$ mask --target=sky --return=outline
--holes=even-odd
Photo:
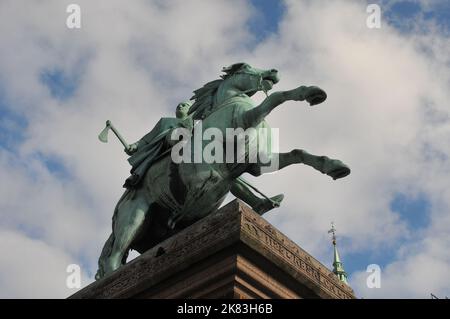
[[[313,153],[341,159],[353,169],[350,176],[337,182],[301,164],[256,178],[245,176],[267,194],[286,194],[281,208],[269,212],[263,217],[331,269],[332,247],[328,232],[331,220],[336,224],[340,255],[356,295],[361,298],[429,298],[431,293],[442,298],[450,295],[450,176],[450,3],[445,0],[384,1],[340,0],[303,0],[127,1],[112,0],[46,1],[0,0],[0,209],[0,298],[64,298],[77,291],[66,286],[68,264],[79,264],[82,272],[82,287],[93,281],[101,248],[110,232],[113,209],[123,190],[122,185],[130,170],[122,148],[114,139],[108,144],[99,143],[97,136],[108,118],[121,130],[129,141],[136,141],[150,130],[161,116],[171,116],[177,103],[190,98],[194,90],[219,77],[221,68],[243,60],[258,68],[278,68],[281,81],[272,90],[287,90],[303,85],[318,85],[328,93],[328,101],[312,108],[301,102],[285,102],[266,118],[271,126],[280,129],[281,151],[301,148]],[[81,6],[81,29],[67,29],[66,6],[75,2]],[[377,3],[381,9],[381,28],[367,28],[367,5]],[[366,283],[370,263],[381,266],[380,288],[369,288]],[[265,97],[258,93],[254,98],[259,103]]]

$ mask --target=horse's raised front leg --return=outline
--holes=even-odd
[[[280,91],[270,94],[261,104],[250,110],[245,112],[243,116],[243,129],[256,126],[274,109],[281,104],[289,100],[296,101],[307,101],[312,106],[321,103],[326,100],[327,96],[324,90],[314,86],[301,86],[295,89],[287,91]]]
[[[269,169],[273,171],[278,170],[290,165],[301,163],[312,167],[324,174],[326,174],[336,180],[347,176],[351,172],[350,168],[339,160],[330,158],[326,156],[319,156],[311,154],[303,150],[295,149],[290,152],[271,154],[272,161],[270,165],[258,163],[251,166],[248,172],[253,175],[257,176],[264,172],[264,167],[268,173]]]

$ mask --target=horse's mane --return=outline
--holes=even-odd
[[[212,110],[213,106],[213,100],[218,88],[224,80],[222,79],[218,79],[207,83],[202,87],[194,91],[194,95],[190,99],[195,101],[189,110],[189,114],[193,114],[193,119],[201,119],[204,114],[208,113]]]
[[[194,100],[194,102],[190,108],[189,114],[192,114],[193,119],[202,119],[206,115],[212,112],[213,108],[215,94],[216,94],[219,87],[223,82],[223,81],[237,72],[245,63],[237,63],[228,67],[224,67],[222,70],[225,74],[221,75],[221,79],[214,80],[207,83],[202,87],[192,92],[194,93],[190,100]]]

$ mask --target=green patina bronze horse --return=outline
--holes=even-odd
[[[233,161],[190,161],[178,162],[173,160],[173,152],[166,152],[154,159],[151,164],[143,173],[139,183],[127,189],[117,204],[113,216],[112,233],[106,242],[99,259],[99,269],[95,279],[99,279],[115,270],[125,263],[130,249],[134,249],[142,253],[179,231],[215,211],[223,202],[227,194],[236,188],[236,182],[242,174],[247,173],[257,176],[268,171],[280,170],[288,165],[301,163],[309,166],[337,180],[350,174],[350,169],[340,161],[323,156],[316,156],[298,148],[286,153],[276,153],[272,151],[270,140],[264,147],[258,149],[259,156],[253,161],[249,161],[249,155],[257,143],[253,143],[255,138],[250,135],[245,139],[245,150],[240,161],[235,156]],[[257,131],[270,128],[264,118],[275,108],[286,101],[306,101],[311,105],[322,103],[326,98],[326,94],[322,89],[312,86],[301,86],[292,90],[271,93],[260,105],[255,105],[250,96],[259,91],[268,92],[279,80],[278,71],[274,69],[266,70],[257,69],[245,63],[238,63],[223,69],[224,74],[221,79],[210,82],[194,92],[193,104],[189,109],[189,116],[194,121],[201,122],[201,133],[213,128],[227,137],[227,129],[246,129],[253,128]],[[195,137],[193,133],[190,137],[192,152],[195,153]],[[231,141],[221,141],[224,155],[228,149],[224,146]],[[202,141],[201,149],[207,145],[209,141]]]

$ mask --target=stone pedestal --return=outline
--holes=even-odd
[[[101,280],[93,283],[74,294],[69,298],[235,298],[239,299],[256,298],[281,298],[285,299],[302,298],[333,298],[340,299],[355,298],[352,289],[338,280],[333,273],[243,203],[236,200],[227,205],[158,245]]]

